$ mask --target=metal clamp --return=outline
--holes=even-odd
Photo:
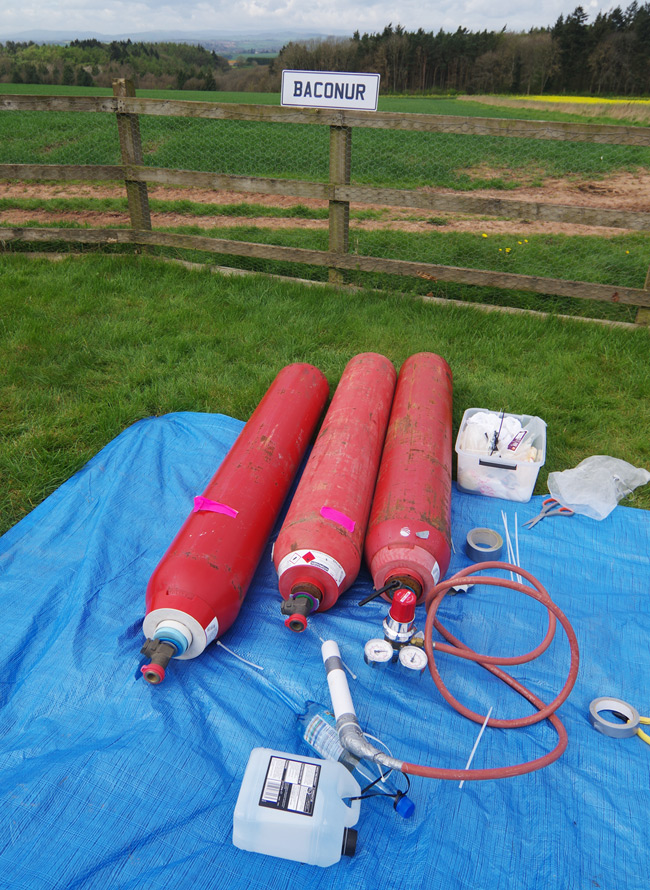
[[[598,731],[609,737],[616,738],[626,738],[635,735],[640,724],[640,715],[634,707],[619,699],[608,697],[598,697],[591,702],[589,708],[589,717],[591,725]],[[618,712],[629,721],[623,724],[609,721],[600,716],[600,711]]]

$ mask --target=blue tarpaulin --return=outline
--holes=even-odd
[[[231,841],[233,811],[250,750],[259,746],[309,755],[297,734],[295,712],[282,700],[329,702],[318,637],[336,640],[351,671],[350,686],[362,726],[383,740],[398,759],[462,769],[480,728],[449,708],[426,673],[417,680],[395,666],[373,671],[362,659],[365,640],[382,635],[383,599],[359,608],[358,601],[373,590],[367,570],[329,612],[312,616],[307,632],[296,636],[284,628],[269,543],[237,622],[222,640],[229,649],[264,669],[244,664],[215,642],[198,659],[171,662],[162,686],[147,685],[139,672],[146,584],[151,573],[241,429],[241,422],[219,415],[180,413],[141,421],[124,432],[0,540],[1,660],[0,789],[0,887],[15,890],[190,888],[418,888],[624,888],[647,880],[650,834],[645,806],[650,776],[650,747],[637,738],[611,739],[593,730],[587,716],[590,701],[609,694],[650,713],[650,512],[619,507],[602,523],[580,516],[546,519],[530,532],[520,524],[538,512],[542,498],[523,504],[452,492],[453,572],[470,564],[462,549],[468,530],[481,525],[503,532],[503,510],[512,536],[517,522],[521,565],[537,577],[572,623],[582,651],[578,683],[559,713],[570,738],[565,756],[542,771],[501,781],[464,783],[413,779],[410,794],[417,808],[411,820],[401,820],[385,797],[362,802],[357,854],[325,869],[238,850]],[[444,599],[438,617],[475,650],[504,656],[530,651],[545,634],[547,611],[523,594],[484,587]],[[476,711],[500,717],[524,716],[532,707],[480,667],[440,653],[437,663],[453,695]],[[499,766],[539,757],[555,746],[555,731],[546,723],[514,731],[486,728],[471,766]],[[559,628],[552,646],[537,660],[510,670],[544,700],[551,701],[565,680],[569,647]]]

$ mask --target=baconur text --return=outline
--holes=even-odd
[[[294,89],[293,93],[293,97],[298,98],[310,98],[345,99],[349,100],[362,101],[365,96],[366,85],[361,83],[337,83],[326,81],[316,81],[313,85],[308,81],[304,83],[299,80],[295,80],[293,85]]]

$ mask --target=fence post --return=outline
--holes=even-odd
[[[122,165],[142,165],[143,161],[142,148],[138,116],[134,114],[116,113],[119,137]],[[151,220],[146,183],[132,180],[125,178],[129,213],[132,228],[151,230]],[[113,95],[117,98],[135,97],[135,89],[133,81],[124,79],[115,79],[113,83]]]
[[[637,311],[635,319],[636,324],[650,326],[650,308],[644,307],[640,307]],[[650,269],[649,267],[644,284],[644,290],[650,291]]]
[[[330,126],[330,152],[329,179],[330,185],[350,185],[351,151],[351,128],[343,126]],[[349,248],[349,202],[343,201],[329,200],[329,251],[337,253],[347,253]],[[344,284],[343,272],[334,268],[329,268],[329,282],[333,284]]]

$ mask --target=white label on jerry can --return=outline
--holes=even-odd
[[[310,566],[322,570],[331,576],[339,587],[345,579],[345,572],[342,566],[332,557],[325,553],[315,550],[307,550],[303,549],[293,551],[285,556],[280,562],[278,569],[278,579],[290,568]]]

